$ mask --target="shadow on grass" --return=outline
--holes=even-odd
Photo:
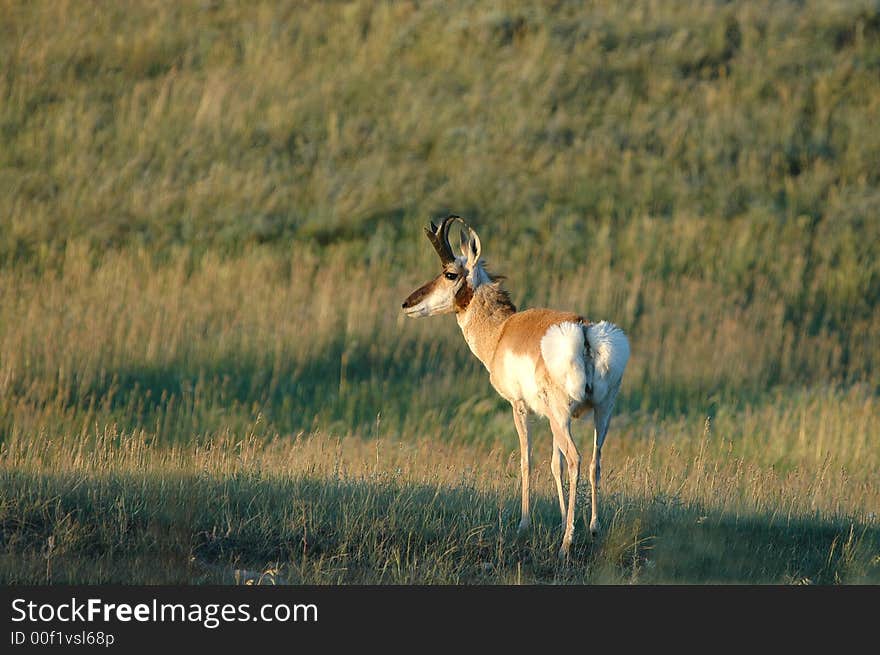
[[[122,429],[158,430],[158,440],[169,441],[223,430],[246,431],[260,415],[267,430],[287,434],[315,430],[370,433],[379,413],[385,427],[398,430],[408,416],[430,416],[445,422],[451,421],[461,405],[479,400],[491,408],[506,414],[510,408],[491,388],[485,371],[463,344],[428,343],[407,339],[395,344],[336,339],[306,361],[246,351],[192,357],[162,365],[136,365],[110,370],[92,381],[70,385],[61,400],[51,394],[30,399],[35,404],[59,407],[76,421],[96,409],[104,422],[114,422]],[[752,390],[719,381],[712,389],[660,381],[645,381],[635,388],[625,382],[618,403],[618,413],[661,414],[667,417],[691,412],[711,416],[722,403],[727,408],[759,403],[770,397],[766,389]],[[12,396],[33,394],[28,380],[23,380]]]
[[[53,583],[197,584],[227,582],[233,570],[272,571],[272,575],[294,584],[383,584],[612,583],[635,582],[672,583],[855,583],[880,581],[880,530],[838,518],[783,521],[761,516],[739,517],[695,506],[672,506],[660,499],[609,498],[605,504],[606,530],[597,541],[590,538],[581,516],[570,562],[561,567],[556,555],[561,536],[555,503],[546,497],[537,499],[531,534],[517,540],[518,499],[480,491],[465,481],[451,488],[412,484],[383,473],[369,479],[272,478],[248,473],[221,479],[202,474],[34,474],[7,470],[2,476],[0,579],[4,584]]]
[[[375,344],[366,339],[350,342],[338,337],[314,357],[305,360],[252,352],[227,352],[208,357],[196,356],[162,365],[135,365],[109,370],[88,383],[70,385],[62,397],[33,398],[32,403],[61,407],[66,411],[87,412],[94,408],[124,429],[169,425],[178,428],[178,435],[166,434],[160,438],[173,440],[195,433],[206,433],[227,428],[235,430],[262,416],[264,423],[281,433],[340,428],[346,431],[369,430],[380,411],[385,422],[402,419],[412,411],[425,411],[428,399],[448,419],[452,409],[474,395],[478,388],[488,396],[492,391],[480,374],[479,364],[463,350],[406,340],[395,344]],[[429,399],[423,398],[424,385],[431,384],[439,394]],[[18,395],[27,395],[31,386],[24,381]]]

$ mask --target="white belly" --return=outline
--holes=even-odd
[[[500,395],[510,402],[522,400],[536,413],[543,414],[544,402],[540,395],[535,373],[535,361],[530,357],[507,352],[504,356],[499,368],[491,378],[491,382]]]

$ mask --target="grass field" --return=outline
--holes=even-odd
[[[658,2],[528,3],[140,3],[136,5],[0,1],[0,574],[2,583],[596,583],[880,583],[880,158],[880,4],[875,2],[723,3]],[[447,211],[461,213],[479,231],[491,270],[503,274],[517,306],[550,306],[616,322],[628,332],[633,351],[603,456],[604,533],[594,541],[588,534],[589,484],[581,486],[572,561],[562,567],[555,556],[562,536],[549,468],[550,434],[545,421],[534,421],[534,525],[528,538],[516,539],[519,507],[518,445],[509,406],[495,394],[452,319],[403,320],[401,299],[438,270],[421,225]],[[574,432],[588,456],[592,428]]]

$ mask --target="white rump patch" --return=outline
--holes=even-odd
[[[597,405],[602,403],[609,390],[615,390],[619,387],[622,376],[630,355],[630,349],[628,341],[622,329],[607,321],[602,321],[588,327],[586,331],[587,340],[591,350],[594,368],[593,391],[592,401]]]
[[[579,323],[563,322],[550,327],[541,339],[540,348],[546,366],[551,378],[562,387],[571,399],[578,402],[583,402],[586,397],[587,376],[584,363],[584,355],[585,347],[583,327]]]

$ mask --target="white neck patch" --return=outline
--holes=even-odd
[[[477,263],[469,273],[468,280],[475,291],[478,287],[482,285],[490,282],[489,276],[483,268],[482,261],[478,261]]]

